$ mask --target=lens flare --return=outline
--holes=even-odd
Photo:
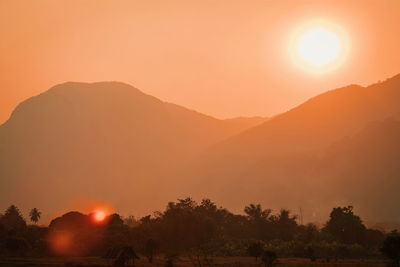
[[[100,210],[96,210],[93,215],[93,217],[96,222],[100,222],[104,221],[104,220],[106,217],[106,213],[104,211]]]
[[[73,245],[73,237],[71,233],[64,231],[58,231],[51,233],[49,238],[50,246],[53,252],[58,255],[67,255],[71,253]]]

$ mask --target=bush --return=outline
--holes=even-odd
[[[384,241],[383,246],[381,249],[382,254],[388,258],[392,260],[394,266],[399,266],[400,264],[400,234],[397,232],[392,232],[392,233],[388,235]]]

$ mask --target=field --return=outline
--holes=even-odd
[[[112,262],[101,258],[90,257],[80,258],[59,258],[25,258],[9,257],[0,259],[0,266],[4,266],[15,267],[19,266],[23,267],[32,266],[42,267],[59,266],[73,267],[84,266],[112,266]],[[313,266],[334,266],[338,267],[343,266],[353,267],[370,266],[386,266],[386,262],[382,260],[340,260],[336,262],[332,262],[328,263],[323,260],[318,260],[312,263],[309,259],[289,258],[284,258],[278,260],[274,266],[288,266],[292,267]],[[227,257],[225,258],[212,258],[212,265],[202,265],[205,267],[213,266],[236,267],[240,267],[251,266],[249,267],[264,266],[259,263],[256,263],[253,258],[245,257]],[[143,257],[135,262],[135,266],[140,267],[164,266],[164,261],[163,257],[156,258],[152,264],[148,263],[147,259]],[[187,267],[191,266],[195,267],[188,258],[181,258],[175,262],[174,266],[181,267]]]

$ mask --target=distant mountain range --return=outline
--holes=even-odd
[[[21,206],[33,205],[48,210],[56,210],[70,202],[74,198],[102,200],[126,208],[133,207],[132,213],[141,208],[148,210],[157,206],[153,203],[160,196],[163,206],[166,200],[162,196],[168,188],[158,188],[160,180],[168,172],[184,165],[193,157],[210,146],[242,131],[263,122],[264,118],[244,118],[221,120],[166,102],[145,94],[129,85],[117,82],[83,83],[68,82],[58,85],[39,95],[22,102],[14,111],[9,120],[0,127],[0,175],[2,182],[0,189],[0,202],[3,206],[9,203],[21,203]]]
[[[400,116],[400,74],[383,82],[366,87],[354,85],[329,91],[313,98],[291,110],[219,143],[205,153],[193,164],[189,166],[185,175],[191,174],[191,180],[195,180],[195,188],[206,188],[200,194],[207,192],[210,197],[231,207],[241,207],[249,202],[261,202],[266,206],[276,208],[283,207],[290,208],[297,214],[302,207],[304,217],[310,220],[324,220],[333,205],[354,205],[356,209],[367,215],[367,220],[400,220],[400,207],[395,208],[395,199],[400,200],[400,195],[393,192],[393,187],[386,188],[385,185],[400,185],[400,168],[396,155],[400,153],[400,135],[395,126]]]
[[[400,221],[399,195],[400,181],[400,121],[400,74],[385,81],[366,87],[353,85],[329,91],[313,98],[289,111],[269,119],[256,117],[221,120],[172,104],[161,101],[126,84],[116,82],[86,83],[65,83],[54,87],[42,94],[26,100],[17,107],[7,122],[0,126],[0,175],[2,182],[0,189],[0,205],[4,206],[13,203],[30,208],[34,206],[52,212],[78,198],[99,200],[112,203],[124,213],[139,214],[162,208],[166,201],[185,196],[208,197],[235,211],[242,210],[245,205],[255,201],[272,208],[286,207],[297,213],[301,210],[306,221],[323,221],[333,206],[352,204],[369,222]]]

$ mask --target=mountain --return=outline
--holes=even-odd
[[[384,219],[394,218],[394,209],[385,213],[374,206],[367,212],[366,203],[373,201],[358,201],[356,195],[362,193],[364,189],[370,188],[378,205],[383,205],[384,201],[377,199],[384,191],[382,187],[373,186],[371,179],[354,179],[355,174],[362,175],[369,168],[383,171],[393,159],[389,157],[369,159],[363,157],[362,151],[359,155],[368,168],[354,162],[343,162],[350,145],[342,145],[341,156],[331,160],[325,157],[335,144],[349,138],[354,141],[366,135],[366,126],[373,122],[381,122],[388,118],[400,118],[400,74],[385,81],[366,87],[353,85],[329,91],[313,98],[287,112],[270,119],[263,123],[217,144],[197,158],[192,165],[182,172],[182,176],[190,177],[198,196],[205,195],[229,207],[240,210],[249,202],[260,202],[266,206],[274,208],[287,207],[298,213],[299,207],[306,211],[305,216],[311,220],[326,217],[328,209],[334,205],[358,203],[372,220],[372,215],[381,212],[379,218]],[[398,151],[396,146],[388,146],[378,155],[395,155]],[[380,146],[364,143],[365,149],[369,149],[370,155],[376,155]],[[385,139],[387,135],[400,138],[399,132],[388,130],[380,135]],[[342,188],[352,181],[354,187],[345,194]],[[396,168],[391,175],[400,177],[400,172]],[[376,134],[376,139],[370,140],[377,144],[381,141]],[[391,194],[392,200],[397,197]],[[374,178],[378,179],[376,171]],[[335,184],[331,181],[341,181]]]
[[[0,126],[0,176],[2,180],[0,191],[0,204],[5,206],[14,203],[23,207],[38,207],[51,213],[69,205],[77,209],[87,200],[111,203],[122,213],[140,215],[161,207],[167,201],[181,197],[192,196],[196,198],[207,197],[236,212],[250,203],[260,203],[269,208],[288,208],[298,214],[301,207],[304,221],[325,221],[331,207],[339,205],[353,205],[368,223],[400,221],[398,203],[400,199],[398,192],[400,172],[398,161],[400,149],[400,74],[385,81],[366,87],[351,85],[323,93],[284,113],[270,118],[239,118],[220,120],[149,96],[126,84],[116,82],[88,83],[67,83],[55,86],[42,94],[26,100],[16,108],[7,122]]]
[[[170,183],[165,177],[169,170],[178,168],[193,157],[211,145],[225,139],[261,122],[253,119],[221,120],[166,102],[145,94],[129,85],[117,82],[83,83],[69,82],[55,86],[46,92],[22,102],[14,111],[8,121],[0,126],[0,176],[2,180],[0,191],[0,202],[3,206],[17,201],[21,206],[36,206],[50,211],[83,199],[91,199],[111,202],[123,208],[130,207],[139,209],[144,206],[158,207],[154,203],[167,201],[163,196],[169,193],[173,194],[173,188],[167,191],[160,187],[161,183]]]
[[[334,144],[327,149],[319,161],[316,170],[316,175],[321,179],[321,183],[332,190],[326,190],[325,196],[333,200],[338,200],[339,195],[342,202],[352,203],[368,218],[374,222],[386,222],[395,221],[400,222],[400,209],[398,204],[400,200],[400,196],[398,190],[400,187],[400,166],[399,162],[400,154],[400,122],[392,117],[382,121],[377,121],[369,123],[365,128],[355,135],[351,137],[342,139],[341,141]]]
[[[233,124],[241,130],[242,129],[249,129],[253,127],[261,124],[269,120],[269,118],[257,116],[253,117],[239,117],[227,119],[224,120],[225,122]]]

